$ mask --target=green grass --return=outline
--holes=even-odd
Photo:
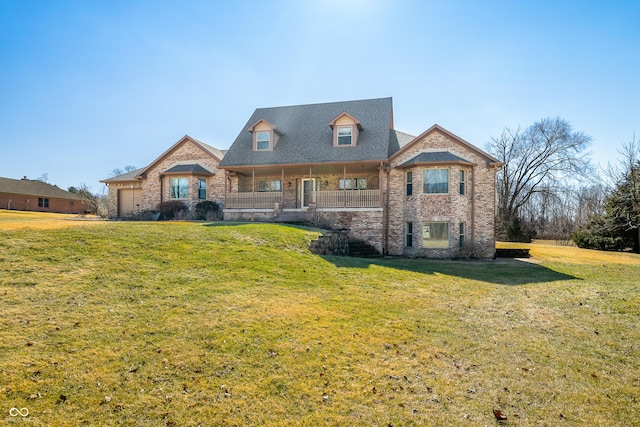
[[[392,259],[371,260],[311,255],[306,248],[317,232],[292,227],[254,224],[230,224],[89,222],[78,228],[75,221],[61,221],[35,216],[17,225],[0,212],[0,421],[33,425],[268,426],[352,425],[357,426],[496,425],[492,410],[499,406],[509,418],[500,425],[528,426],[638,425],[640,376],[640,256],[605,253],[548,245],[532,245],[533,262],[507,261],[475,262]],[[26,419],[8,414],[13,407],[29,409]]]

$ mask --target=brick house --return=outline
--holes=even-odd
[[[275,221],[310,220],[323,227],[347,229],[350,237],[366,241],[383,254],[445,258],[456,256],[462,248],[473,248],[476,256],[493,257],[495,250],[495,173],[502,165],[498,160],[436,124],[417,137],[394,130],[392,98],[256,109],[218,166],[226,173],[224,219],[229,220]]]
[[[223,204],[224,190],[224,173],[217,168],[224,155],[221,151],[187,135],[186,135],[146,167],[101,181],[108,186],[108,217],[113,218],[127,218],[139,212],[156,210],[160,202],[175,200],[185,202],[190,208],[201,201],[208,200]]]
[[[348,235],[371,244],[380,253],[413,257],[449,258],[457,256],[462,248],[473,249],[475,256],[493,257],[495,250],[495,174],[502,164],[495,158],[438,125],[434,125],[417,137],[394,130],[392,98],[364,100],[256,109],[226,153],[186,136],[145,168],[103,181],[109,186],[109,217],[122,217],[139,210],[154,209],[164,200],[183,200],[192,205],[202,198],[200,187],[206,188],[205,198],[223,204],[224,220],[281,222],[309,221],[326,228],[347,230]]]
[[[0,209],[45,212],[82,214],[90,208],[84,203],[82,199],[75,194],[64,190],[56,186],[37,180],[30,180],[25,177],[19,180],[7,178],[0,178]]]

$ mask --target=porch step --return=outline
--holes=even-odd
[[[363,241],[354,239],[348,241],[349,247],[349,255],[353,257],[372,258],[381,257],[380,252],[373,246]]]
[[[330,255],[349,256],[349,248],[347,235],[346,231],[326,231],[325,234],[320,236],[315,240],[311,242],[309,248],[312,253],[320,255]]]

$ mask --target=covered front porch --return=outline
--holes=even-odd
[[[327,209],[354,210],[382,207],[383,191],[383,181],[382,164],[352,164],[311,166],[246,168],[244,169],[226,170],[227,176],[225,192],[225,210],[257,210],[278,211],[297,210],[306,211],[312,209],[318,210]]]

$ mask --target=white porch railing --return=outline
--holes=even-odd
[[[225,207],[239,209],[274,209],[275,203],[281,203],[282,199],[282,192],[245,192],[241,193],[226,193]]]
[[[317,208],[374,208],[381,207],[380,190],[336,190],[332,191],[319,191],[315,192],[315,200]],[[274,209],[275,203],[282,203],[282,192],[243,192],[239,193],[226,193],[225,207],[231,209]],[[286,209],[295,206],[281,206]]]
[[[335,190],[331,191],[322,191],[316,192],[316,207],[321,208],[357,208],[380,207],[380,190]]]

